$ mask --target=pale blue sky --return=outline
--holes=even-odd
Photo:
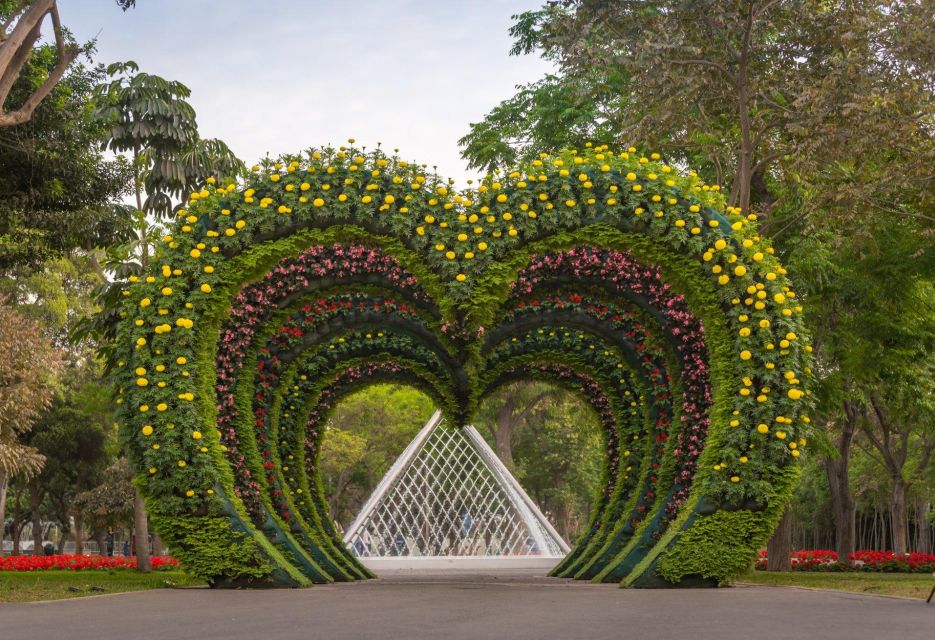
[[[398,147],[405,158],[439,166],[439,173],[462,180],[469,176],[459,155],[457,140],[496,103],[512,95],[514,85],[539,79],[549,67],[535,56],[508,57],[510,15],[541,6],[541,0],[356,0],[352,2],[317,0],[139,0],[137,9],[123,13],[113,0],[58,0],[63,22],[80,41],[98,37],[98,62],[134,59],[142,69],[189,85],[202,136],[223,138],[248,165],[261,157],[327,143],[344,143],[350,136],[371,147],[378,141],[386,148]]]

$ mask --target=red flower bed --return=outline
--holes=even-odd
[[[827,572],[844,571],[906,572],[915,573],[935,573],[935,555],[918,553],[910,553],[898,556],[893,551],[883,551],[861,550],[849,555],[847,562],[838,562],[837,552],[830,550],[801,550],[791,552],[792,569],[800,571],[823,571]],[[767,565],[767,550],[761,550],[755,565],[755,569],[765,569]]]
[[[59,569],[66,570],[122,569],[136,569],[136,556],[65,555],[22,555],[18,556],[0,557],[0,571],[38,571]],[[178,561],[171,557],[157,556],[152,558],[153,570],[171,569],[178,566]]]

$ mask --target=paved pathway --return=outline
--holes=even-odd
[[[922,601],[772,587],[683,590],[621,590],[612,585],[597,585],[546,578],[531,572],[505,574],[443,576],[398,574],[376,581],[315,587],[301,590],[214,591],[206,589],[160,590],[44,603],[0,605],[0,639],[5,640],[216,640],[371,640],[513,640],[580,639],[725,640],[888,640],[935,639],[935,605],[926,606]]]

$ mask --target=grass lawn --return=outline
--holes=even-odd
[[[179,570],[163,570],[146,574],[142,574],[132,570],[89,570],[81,571],[59,570],[29,572],[0,571],[0,603],[23,602],[69,598],[106,593],[113,593],[202,584]]]
[[[737,579],[738,583],[791,586],[852,592],[877,595],[889,595],[925,599],[935,584],[935,578],[930,574],[890,573],[829,573],[807,572],[779,572],[753,571]]]

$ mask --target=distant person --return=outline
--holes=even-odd
[[[461,515],[462,523],[462,527],[461,531],[462,537],[467,537],[470,533],[472,529],[473,525],[473,518],[469,512],[463,511]]]

